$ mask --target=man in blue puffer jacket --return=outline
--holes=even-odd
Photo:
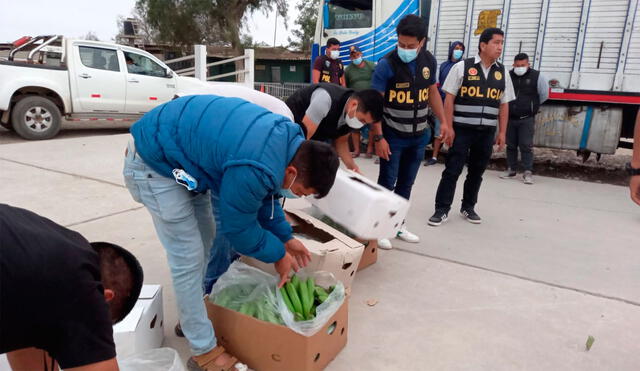
[[[210,193],[218,194],[222,231],[238,252],[275,265],[283,284],[291,270],[307,264],[311,255],[299,240],[292,238],[292,229],[286,220],[277,198],[307,196],[324,197],[332,187],[339,162],[337,155],[330,145],[314,141],[306,141],[300,126],[281,116],[239,98],[229,98],[212,95],[199,95],[179,98],[159,106],[146,114],[131,127],[132,138],[127,149],[124,171],[125,182],[134,199],[144,204],[151,214],[158,236],[166,251],[178,305],[182,329],[194,355],[188,362],[189,370],[203,370],[210,366],[232,365],[234,358],[217,348],[215,336],[204,305],[202,283],[205,265],[215,232]],[[177,182],[173,172],[185,174],[192,179],[193,191]]]

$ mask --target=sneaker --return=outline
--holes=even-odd
[[[480,216],[472,209],[461,209],[460,213],[465,219],[471,223],[476,224],[481,224],[482,220]]]
[[[532,176],[532,172],[530,171],[525,171],[523,177],[524,184],[534,184],[533,178]]]
[[[418,243],[421,239],[416,235],[410,232],[403,226],[398,232],[396,237],[406,242],[413,243]]]
[[[378,240],[378,246],[379,248],[384,250],[388,250],[392,249],[392,245],[390,240],[388,239],[382,239]]]
[[[448,218],[448,213],[443,211],[436,211],[433,215],[433,216],[429,218],[428,223],[428,225],[433,226],[438,226],[445,222]]]
[[[514,178],[517,174],[518,173],[514,170],[509,169],[506,171],[501,175],[500,176],[501,179],[507,179]]]
[[[437,159],[432,157],[433,158],[431,158],[424,163],[424,166],[428,166],[433,165],[437,163]]]

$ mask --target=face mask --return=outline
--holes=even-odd
[[[454,50],[453,52],[453,56],[455,60],[459,60],[462,56],[463,54],[463,50]]]
[[[360,65],[358,64],[362,63],[362,59],[361,57],[353,60],[352,59],[352,63],[355,65]]]
[[[515,67],[514,69],[514,73],[519,76],[522,76],[527,72],[528,68],[529,67]]]
[[[418,52],[417,54],[417,49],[405,49],[398,46],[398,55],[401,60],[405,63],[408,63],[416,59]]]
[[[330,58],[334,60],[339,58],[339,50],[334,50],[330,51]]]
[[[283,188],[280,190],[280,194],[284,197],[290,199],[295,199],[300,198],[300,197],[291,191],[291,188],[294,183],[297,176],[297,173],[296,175],[288,188]]]
[[[345,114],[345,121],[348,126],[353,129],[359,129],[363,127],[365,125],[360,121],[358,120],[355,114],[356,111],[357,113],[357,105],[354,111],[354,115],[351,119],[348,114]]]

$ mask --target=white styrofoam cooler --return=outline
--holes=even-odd
[[[361,175],[349,170],[338,169],[335,182],[328,195],[322,199],[308,198],[311,203],[317,207],[326,215],[347,229],[359,238],[370,239],[390,238],[395,236],[408,212],[410,204],[408,200],[403,198]]]
[[[151,349],[158,348],[162,345],[164,337],[163,314],[162,291],[161,285],[149,285],[145,284],[142,288],[139,298],[131,312],[120,322],[113,326],[113,333],[117,356],[123,358]]]

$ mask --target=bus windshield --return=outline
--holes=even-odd
[[[368,28],[372,26],[372,0],[325,0],[326,5],[325,9],[328,13],[328,29],[340,29],[363,28]]]

